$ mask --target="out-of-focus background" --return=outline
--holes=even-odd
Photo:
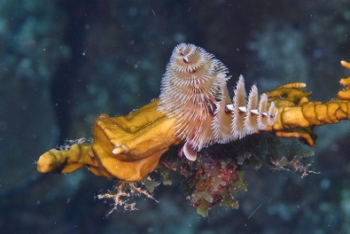
[[[240,209],[236,210],[228,208],[216,208],[210,212],[209,217],[203,218],[196,213],[177,186],[160,186],[155,192],[158,203],[142,198],[137,201],[138,211],[129,212],[119,211],[105,218],[110,205],[94,198],[98,193],[110,189],[114,182],[96,177],[84,169],[69,175],[40,175],[36,170],[35,162],[43,152],[62,144],[66,139],[87,138],[92,137],[92,125],[98,114],[124,115],[158,97],[161,78],[174,47],[181,42],[193,43],[212,53],[227,66],[232,76],[229,86],[233,88],[239,75],[244,74],[248,86],[257,83],[260,93],[288,82],[297,81],[305,82],[312,93],[312,100],[325,101],[335,96],[340,86],[338,82],[340,77],[349,76],[350,72],[340,66],[339,60],[350,60],[350,2],[345,0],[333,1],[274,0],[256,1],[215,0],[210,1],[192,0],[163,1],[111,0],[0,0],[0,214],[0,231],[4,233],[230,233],[347,233],[350,226],[350,148],[347,138],[350,134],[350,123],[320,127],[316,131],[319,137],[310,169],[321,173],[311,174],[302,179],[300,174],[289,171],[273,171],[266,167],[246,173],[248,191],[239,194]]]

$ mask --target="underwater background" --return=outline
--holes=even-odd
[[[312,91],[312,100],[326,101],[335,96],[340,87],[338,80],[350,74],[338,64],[340,60],[350,60],[350,2],[345,0],[334,1],[270,0],[263,1],[253,0],[241,1],[217,0],[207,1],[193,0],[135,1],[89,0],[85,1],[69,0],[0,0],[0,9],[0,231],[4,233],[236,233],[349,233],[350,223],[350,147],[347,139],[350,135],[350,126],[348,122],[316,128],[318,138],[313,157],[307,159],[311,170],[319,172],[302,178],[300,173],[263,167],[258,170],[251,168],[245,175],[248,191],[238,194],[240,208],[214,208],[206,218],[199,216],[176,184],[158,187],[154,193],[159,203],[142,197],[137,200],[138,211],[117,211],[106,217],[110,204],[96,199],[96,195],[111,188],[114,181],[95,176],[86,169],[67,175],[42,175],[37,172],[35,162],[42,153],[50,149],[64,144],[67,139],[91,138],[93,122],[99,114],[106,113],[112,116],[123,115],[146,104],[159,96],[160,82],[174,47],[181,42],[192,43],[203,48],[213,54],[227,66],[232,77],[228,85],[232,91],[239,75],[243,74],[248,86],[256,84],[262,93],[285,83],[297,81],[306,82],[308,90]]]

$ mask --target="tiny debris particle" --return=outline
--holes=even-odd
[[[151,9],[152,12],[155,17],[156,17],[156,15],[153,9]]]

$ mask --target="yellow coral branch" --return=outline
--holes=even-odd
[[[340,99],[349,100],[350,98],[350,77],[346,78],[342,78],[339,83],[345,87],[345,90],[342,90],[338,92],[338,98]],[[350,63],[349,63],[345,61],[341,61],[341,65],[350,70]]]
[[[156,168],[163,153],[167,151],[170,146],[181,142],[175,131],[176,122],[174,118],[168,117],[157,110],[159,99],[126,116],[121,116],[112,118],[105,114],[96,119],[94,127],[94,140],[92,145],[75,144],[68,150],[59,150],[53,149],[43,154],[39,159],[37,165],[38,171],[42,173],[54,172],[65,173],[70,173],[86,165],[96,175],[128,181],[136,181],[140,180]],[[265,131],[271,131],[280,137],[288,137],[299,138],[304,142],[312,146],[315,145],[316,135],[312,132],[312,128],[320,125],[337,123],[342,120],[350,120],[350,77],[341,79],[341,83],[346,89],[338,92],[338,99],[334,99],[325,103],[308,101],[310,93],[300,89],[305,87],[305,83],[293,83],[285,85],[266,93],[269,103],[274,102],[279,112],[274,125],[266,127]],[[343,66],[350,69],[350,63],[342,61]],[[223,113],[228,114],[227,109]],[[216,113],[212,110],[211,114]],[[210,105],[214,105],[213,101]]]
[[[102,176],[109,178],[117,178],[126,181],[138,181],[155,169],[163,153],[167,151],[170,146],[180,142],[177,138],[174,132],[174,121],[156,110],[159,101],[158,99],[125,117],[123,116],[112,118],[104,114],[96,119],[94,127],[94,141],[92,145],[82,145],[74,144],[68,151],[53,149],[43,154],[39,159],[37,163],[38,171],[42,173],[54,172],[65,173],[70,173],[86,165],[95,175]]]
[[[52,149],[42,154],[37,162],[37,170],[42,173],[55,172],[64,173],[70,173],[83,167],[87,165],[96,165],[92,158],[93,154],[90,145],[82,144],[73,144],[69,150],[62,150]]]
[[[167,117],[156,110],[157,104],[159,100],[155,100],[139,110],[132,113],[125,117],[110,118],[106,115],[102,115],[96,120],[94,128],[94,140],[92,147],[94,153],[101,163],[102,166],[115,177],[127,181],[136,181],[140,180],[146,175],[155,169],[158,164],[159,160],[163,153],[167,151],[170,146],[180,142],[174,133],[174,120]]]
[[[342,120],[350,120],[350,77],[341,79],[340,82],[346,89],[338,92],[338,99],[331,100],[325,103],[317,102],[309,102],[308,98],[310,93],[298,89],[305,87],[305,86],[298,83],[287,84],[267,93],[269,97],[269,101],[274,101],[279,111],[279,115],[273,126],[266,129],[275,131],[275,134],[280,137],[290,137],[299,138],[311,146],[315,145],[316,136],[310,129],[310,127],[319,126],[326,124],[335,124]],[[341,60],[342,65],[350,70],[350,63]]]

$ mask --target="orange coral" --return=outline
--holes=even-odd
[[[65,174],[70,173],[83,167],[87,165],[91,165],[92,166],[97,165],[93,160],[93,153],[90,145],[80,144],[73,144],[69,150],[62,150],[52,149],[42,154],[37,162],[37,170],[41,173],[57,172]]]
[[[167,151],[170,146],[179,142],[174,132],[174,120],[166,117],[155,109],[159,101],[157,99],[139,110],[132,113],[125,117],[121,117],[111,118],[106,115],[101,115],[96,121],[94,127],[94,141],[92,145],[92,150],[99,160],[102,168],[106,170],[114,177],[127,181],[136,181],[140,180],[146,175],[154,170],[158,164],[159,160],[163,153]]]
[[[348,87],[350,84],[350,77],[341,79],[340,83],[347,89],[338,92],[338,99],[333,99],[325,103],[317,102],[310,102],[308,99],[311,93],[301,90],[305,85],[298,83],[294,83],[282,86],[273,91],[267,92],[269,99],[274,101],[279,111],[279,114],[277,120],[271,128],[269,127],[265,130],[273,130],[278,137],[288,137],[299,138],[308,145],[313,146],[315,145],[316,136],[312,131],[310,127],[319,126],[326,124],[335,124],[342,120],[350,120],[350,91]],[[350,70],[350,63],[341,60],[342,65]]]
[[[338,98],[341,99],[345,99],[349,100],[350,98],[350,77],[346,78],[342,78],[339,83],[345,87],[345,90],[342,90],[338,92]],[[345,67],[350,70],[350,63],[349,63],[345,61],[341,61],[341,64]]]
[[[90,171],[96,175],[128,181],[139,181],[157,167],[159,160],[163,153],[167,151],[171,145],[179,144],[183,138],[176,134],[178,120],[157,110],[159,99],[126,116],[121,116],[112,118],[104,114],[97,118],[94,127],[94,140],[92,145],[82,144],[73,144],[69,150],[59,150],[53,149],[43,154],[36,163],[38,171],[44,173],[52,172],[65,173],[70,173],[84,166],[89,167]],[[215,125],[218,130],[210,132],[218,138],[233,132],[221,127],[228,126],[232,128],[232,115],[227,115],[232,109],[236,109],[233,119],[238,118],[239,125],[235,128],[246,127],[247,122],[253,122],[252,126],[258,125],[261,130],[263,125],[266,131],[273,131],[277,136],[299,138],[311,146],[315,145],[315,135],[312,131],[312,127],[327,124],[336,123],[344,119],[350,119],[350,106],[348,86],[350,82],[350,77],[340,81],[346,87],[346,91],[339,91],[338,98],[325,103],[308,101],[310,93],[300,89],[305,87],[305,83],[295,83],[284,85],[261,96],[259,105],[256,88],[253,87],[247,105],[244,95],[237,95],[238,93],[245,92],[243,80],[237,86],[243,86],[243,89],[237,88],[233,105],[226,101],[228,96],[227,89],[221,84],[217,91],[220,98],[219,103],[214,99],[209,98],[209,114],[209,126]],[[277,121],[267,124],[263,121],[266,117]],[[350,63],[342,62],[342,65],[350,69]],[[190,58],[186,58],[185,62],[190,62]],[[185,149],[190,151],[194,149],[190,147]],[[267,105],[273,106],[268,110]],[[244,118],[236,116],[241,114]],[[220,143],[226,143],[223,139]],[[270,103],[274,102],[275,107]],[[273,117],[278,112],[278,116]],[[254,129],[252,133],[258,130]]]
[[[43,154],[39,159],[37,163],[38,172],[45,173],[51,172],[70,173],[84,166],[88,166],[91,172],[99,176],[104,176],[108,178],[116,178],[126,181],[138,181],[155,169],[161,156],[170,146],[180,142],[177,138],[174,132],[174,121],[156,110],[159,100],[156,100],[125,117],[123,116],[112,118],[104,114],[96,119],[94,127],[94,141],[92,145],[81,145],[75,144],[71,146],[69,150],[59,150],[53,149]]]

